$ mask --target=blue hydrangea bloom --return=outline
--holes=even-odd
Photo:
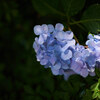
[[[46,25],[47,24],[40,25],[36,25],[34,28],[34,33],[39,37],[36,37],[34,43],[33,42],[33,47],[36,53],[37,62],[38,60],[42,66],[43,65],[46,68],[51,68],[53,75],[64,75],[64,79],[67,80],[70,75],[77,74],[81,75],[82,77],[86,77],[89,75],[94,76],[95,74],[95,67],[96,65],[99,69],[100,67],[100,35],[95,35],[89,34],[88,38],[90,39],[86,41],[86,46],[87,44],[88,48],[86,48],[83,46],[75,43],[77,42],[73,39],[73,32],[71,31],[65,31],[63,30],[64,28],[63,24],[59,23],[58,23],[54,26],[50,24]]]
[[[37,60],[38,62],[39,60],[40,64],[45,66],[45,68],[51,68],[52,73],[55,75],[63,75],[67,77],[71,75],[71,73],[69,73],[71,60],[73,56],[73,52],[75,47],[75,40],[73,38],[73,32],[69,31],[63,31],[64,27],[62,24],[59,23],[55,25],[55,29],[52,24],[46,25],[44,24],[40,26],[41,25],[36,25],[34,28],[34,32],[37,36],[38,35],[40,36],[35,38],[35,42],[33,44],[33,48],[35,49]]]
[[[96,61],[96,57],[93,51],[92,53],[91,51],[88,47],[87,49],[85,48],[84,47],[84,46],[77,44],[75,50],[71,65],[71,69],[75,71],[73,72],[77,72],[75,73],[82,75],[80,76],[87,77],[88,75],[88,74],[93,76],[94,74],[95,76],[95,69]]]
[[[96,35],[91,35],[90,33],[89,38],[90,39],[86,41],[86,45],[88,45],[89,49],[92,53],[91,57],[92,56],[93,57],[88,58],[90,64],[92,64],[93,63],[95,67],[96,65],[96,67],[100,66],[100,65],[99,65],[98,65],[100,61],[100,34]],[[92,63],[91,61],[92,58]]]
[[[84,52],[85,48],[82,46],[78,44],[77,44],[75,48],[75,49],[72,61],[71,65],[71,69],[76,73],[79,74],[84,77],[88,76],[88,68],[85,62],[85,58],[89,55],[85,56],[84,57]]]

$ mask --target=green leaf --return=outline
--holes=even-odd
[[[96,83],[92,85],[91,88],[92,91],[98,91],[99,89],[98,90],[99,83]]]
[[[34,94],[34,92],[31,86],[27,85],[24,85],[24,91],[29,94]]]
[[[97,80],[99,81],[91,86],[91,91],[93,91],[92,99],[93,97],[93,99],[98,98],[100,98],[100,79]]]
[[[60,5],[59,0],[32,0],[32,3],[34,7],[40,15],[45,16],[43,15],[52,14],[56,14],[64,16],[64,15],[60,9]]]
[[[96,67],[95,72],[98,77],[100,77],[100,69],[98,68],[97,69]]]
[[[100,100],[100,90],[98,93],[98,97]]]
[[[98,97],[98,93],[96,92],[94,92],[93,95],[93,99],[97,98]]]
[[[72,16],[76,14],[84,7],[85,1],[86,0],[35,0],[33,1],[32,2],[32,3],[34,7],[40,15],[44,15],[42,16],[49,14],[55,14],[56,15],[57,14],[63,16],[67,16],[68,17]]]
[[[83,9],[81,8],[83,8],[85,4],[85,0],[62,0],[63,7],[66,15],[68,16],[72,16],[76,14],[81,10]]]
[[[98,82],[100,85],[100,79],[99,77]]]
[[[93,4],[95,5],[91,5],[83,14],[82,19],[84,21],[80,21],[82,24],[83,22],[83,24],[88,30],[89,31],[94,33],[98,33],[98,32],[100,29],[100,4]]]
[[[92,100],[92,92],[91,91],[87,89],[85,94],[82,99],[83,100]]]

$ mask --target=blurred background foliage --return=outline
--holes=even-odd
[[[60,22],[64,24],[67,31],[70,27],[75,34],[79,40],[80,44],[84,44],[86,39],[87,39],[88,32],[94,33],[97,34],[100,32],[100,0],[28,0],[22,0],[24,1],[18,0],[9,0],[11,1],[4,0],[0,0],[0,59],[0,100],[92,100],[92,97],[96,98],[100,98],[100,93],[94,92],[99,90],[98,79],[100,76],[99,71],[96,77],[91,77],[89,76],[85,79],[80,76],[76,75],[71,76],[68,81],[64,81],[63,76],[53,76],[50,70],[51,69],[44,69],[44,67],[39,64],[40,63],[36,61],[35,53],[32,47],[35,36],[33,32],[33,27],[37,24],[54,24]],[[90,86],[93,85],[92,87]]]

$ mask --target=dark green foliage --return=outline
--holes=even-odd
[[[63,76],[53,76],[50,70],[51,69],[46,69],[37,62],[36,59],[35,53],[32,47],[35,36],[33,32],[33,29],[34,25],[39,24],[45,24],[43,23],[50,24],[54,24],[58,22],[60,22],[64,24],[67,31],[70,27],[75,34],[78,38],[80,43],[83,44],[87,38],[86,37],[88,33],[89,32],[93,32],[97,33],[100,32],[100,4],[97,5],[97,3],[100,3],[99,0],[29,0],[31,1],[23,0],[24,1],[18,0],[11,0],[7,2],[6,0],[1,0],[0,3],[0,59],[0,100],[91,100],[96,97],[100,98],[99,93],[100,95],[100,92],[96,93],[94,90],[95,86],[90,89],[91,85],[100,83],[98,80],[98,77],[100,78],[99,70],[96,71],[97,75],[97,76],[93,77],[89,76],[85,79],[80,76],[76,75],[71,76],[68,81],[64,81]],[[85,20],[89,20],[90,21],[85,21]],[[100,89],[99,87],[96,89]]]
[[[33,4],[35,9],[42,15],[53,14],[57,14],[63,16],[68,16],[66,17],[71,16],[72,16],[76,14],[84,7],[85,1],[86,0],[76,0],[78,1],[74,0],[36,0],[32,1]]]
[[[95,5],[91,5],[84,13],[82,17],[82,20],[84,20],[83,23],[88,30],[90,30],[90,32],[96,33],[100,31],[100,4],[93,4]],[[87,22],[88,20],[88,24]],[[96,27],[95,28],[95,26],[96,26]]]

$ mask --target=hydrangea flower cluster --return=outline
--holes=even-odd
[[[40,25],[36,25],[34,28],[34,32],[38,37],[35,38],[35,42],[33,43],[33,47],[36,53],[37,61],[39,61],[42,66],[43,64],[45,68],[51,68],[52,73],[55,75],[64,75],[64,78],[67,80],[70,75],[74,74],[78,74],[82,76],[82,77],[86,77],[89,75],[94,76],[95,74],[95,66],[100,67],[100,36],[98,35],[96,35],[92,36],[91,34],[87,37],[90,39],[86,41],[86,46],[87,44],[88,48],[86,48],[83,46],[75,43],[77,42],[73,39],[73,32],[71,31],[64,31],[64,27],[61,23],[57,23],[54,28],[53,24],[52,26],[51,24],[47,25],[46,24]]]

